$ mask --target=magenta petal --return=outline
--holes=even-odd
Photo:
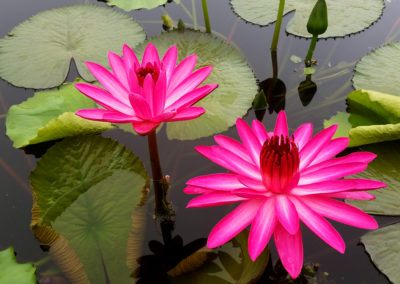
[[[297,278],[300,273],[303,266],[303,249],[301,233],[300,228],[296,234],[289,234],[278,222],[275,227],[274,236],[274,240],[278,253],[283,265],[293,279]]]
[[[102,106],[108,109],[111,109],[129,115],[135,115],[134,111],[132,107],[125,104],[118,100],[109,93],[103,89],[97,86],[85,83],[77,83],[73,85],[79,90],[79,91],[95,101]]]
[[[214,192],[214,190],[208,189],[202,187],[192,186],[189,185],[183,189],[183,192],[187,194],[201,194]]]
[[[299,218],[295,207],[293,204],[286,195],[283,195],[279,194],[281,195],[276,195],[275,200],[275,204],[274,208],[275,208],[276,215],[280,223],[285,229],[285,230],[291,234],[295,234],[298,231],[299,227]]]
[[[260,166],[260,154],[262,146],[257,138],[253,133],[253,132],[246,122],[242,119],[238,118],[236,122],[236,125],[238,133],[241,139],[244,146],[246,147],[247,151],[252,159],[254,164],[259,168]]]
[[[252,129],[254,134],[257,138],[259,141],[262,146],[268,137],[267,131],[266,131],[264,126],[261,122],[257,120],[253,120],[252,125]]]
[[[126,44],[124,44],[123,47],[123,58],[125,66],[125,68],[127,72],[128,75],[129,73],[129,71],[132,70],[135,72],[136,70],[140,65],[140,64],[135,54],[130,47]]]
[[[166,76],[167,85],[169,85],[176,63],[177,59],[177,47],[175,46],[171,46],[165,54],[162,60],[162,68],[165,72]]]
[[[267,192],[267,190],[265,187],[265,186],[262,181],[258,180],[251,179],[244,176],[239,176],[238,179],[243,185],[251,189],[256,191]]]
[[[231,193],[243,198],[250,199],[263,199],[271,197],[271,194],[265,191],[255,191],[249,188],[244,188],[240,189],[236,189],[231,191]]]
[[[215,141],[218,145],[235,154],[242,158],[248,162],[253,163],[253,162],[248,153],[245,147],[239,142],[229,137],[222,135],[215,135],[214,138]]]
[[[176,87],[170,92],[169,91],[171,89],[168,89],[168,96],[166,100],[166,106],[172,105],[174,103],[180,98],[186,94],[187,93],[193,90],[200,84],[205,80],[210,73],[212,69],[212,66],[206,66],[196,71],[192,74],[186,78]]]
[[[341,192],[335,193],[325,194],[323,195],[327,197],[338,198],[348,199],[363,200],[371,200],[375,199],[375,196],[369,193],[362,191],[352,191],[348,192]]]
[[[169,81],[168,90],[168,92],[170,92],[177,86],[192,73],[195,67],[197,59],[197,55],[196,54],[192,54],[180,62],[177,67],[173,70],[171,81]]]
[[[259,256],[267,245],[275,229],[276,223],[276,218],[274,210],[274,202],[273,197],[265,200],[258,210],[258,211],[252,223],[248,241],[248,249],[250,257],[254,262],[258,256]]]
[[[103,115],[103,119],[106,121],[113,123],[139,123],[143,121],[140,118],[133,116],[126,115],[121,113],[111,112],[113,113],[106,113]]]
[[[317,213],[323,216],[342,223],[356,227],[360,228],[369,229],[374,229],[378,228],[378,225],[374,218],[365,213],[359,209],[345,203],[327,198],[319,197],[306,197],[301,199],[304,202]]]
[[[146,66],[148,62],[149,63],[153,64],[155,67],[159,69],[161,64],[160,63],[159,55],[154,45],[150,42],[147,46],[144,52],[142,60],[142,65],[140,66]]]
[[[152,115],[150,107],[148,104],[148,102],[141,96],[135,93],[130,93],[131,100],[131,104],[134,110],[137,115],[138,116],[145,120],[150,119]]]
[[[149,118],[153,116],[154,116],[153,102],[154,94],[154,82],[151,74],[147,74],[144,80],[143,85],[143,90],[142,95],[143,93],[143,98],[147,103],[147,105],[149,109],[149,114],[147,117]],[[138,104],[138,103],[139,102],[135,103]]]
[[[127,115],[120,113],[108,110],[98,109],[84,109],[77,111],[75,114],[89,120],[102,121],[114,123],[123,123],[140,122],[141,120],[136,117]]]
[[[153,108],[153,112],[155,115],[160,114],[164,110],[166,95],[166,89],[167,85],[166,72],[162,71],[156,83],[154,91]],[[165,110],[166,113],[169,110]]]
[[[161,123],[157,123],[149,121],[144,121],[140,123],[132,123],[133,128],[138,134],[145,135],[149,133],[155,129]]]
[[[229,204],[246,200],[246,198],[241,197],[234,195],[230,193],[220,192],[212,192],[210,193],[206,193],[200,196],[194,198],[188,203],[187,208],[204,207],[220,206],[221,205]]]
[[[80,109],[82,110],[78,110],[75,114],[83,118],[91,120],[100,121],[106,121],[103,117],[105,113],[113,113],[113,112],[109,110],[97,109]]]
[[[313,160],[319,153],[321,150],[332,137],[337,129],[337,125],[332,125],[332,126],[323,130],[314,136],[303,148],[300,152],[300,164],[299,169],[300,171],[309,165]]]
[[[356,189],[357,188],[359,190],[366,190],[382,188],[388,186],[384,183],[379,181],[364,179],[346,179],[349,180],[354,181],[357,185]]]
[[[349,140],[349,138],[345,137],[339,137],[328,142],[326,146],[323,149],[315,158],[310,164],[311,165],[312,165],[328,160],[332,158],[341,152],[347,147]]]
[[[277,118],[276,125],[275,123],[274,135],[279,136],[283,135],[284,137],[288,137],[288,131],[287,120],[286,115],[284,111],[280,111]]]
[[[253,220],[263,200],[259,200],[249,200],[242,203],[236,208],[222,219],[212,230],[208,238],[207,245],[208,248],[214,248],[219,246],[229,241],[239,233],[250,224]]]
[[[210,189],[227,191],[235,189],[243,188],[243,184],[238,180],[238,175],[230,173],[216,173],[218,174],[213,174],[200,176],[193,178],[186,182],[187,185],[202,187]]]
[[[184,107],[190,106],[192,105],[206,96],[216,88],[219,85],[216,84],[212,85],[206,85],[198,88],[186,94],[182,97],[166,108],[166,110],[172,109],[177,110]]]
[[[293,133],[292,137],[294,137],[294,140],[300,152],[302,149],[307,143],[310,139],[312,135],[313,127],[311,123],[306,123],[297,128],[295,132]]]
[[[127,74],[124,64],[124,63],[120,56],[113,52],[109,51],[108,54],[109,63],[114,75],[122,84],[126,89],[129,89],[129,85],[128,81]]]
[[[298,198],[291,197],[291,200],[295,206],[300,218],[308,228],[309,228],[319,237],[324,241],[335,249],[344,254],[345,248],[345,244],[339,233],[337,232],[331,224],[305,204]]]
[[[292,189],[290,193],[293,195],[301,196],[308,195],[321,194],[337,192],[345,191],[353,189],[357,189],[358,185],[355,181],[351,180],[343,179],[341,180],[332,180],[302,185],[299,185]]]
[[[165,121],[169,121],[169,119],[170,119],[176,114],[172,112],[166,112],[164,113],[163,113],[156,115],[151,118],[151,121],[156,123],[160,123]]]
[[[86,62],[87,67],[98,81],[117,99],[123,103],[129,105],[129,93],[125,87],[105,68],[102,66],[98,64],[90,62]]]
[[[189,107],[182,109],[176,113],[176,115],[165,121],[177,121],[190,120],[198,117],[205,113],[205,109],[202,107]]]

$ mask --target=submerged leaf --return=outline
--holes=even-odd
[[[111,6],[116,6],[126,11],[130,11],[132,10],[145,8],[147,9],[151,9],[161,5],[167,4],[167,0],[107,0],[107,4]]]
[[[142,28],[129,16],[108,8],[95,5],[73,5],[54,9],[41,12],[17,26],[4,38],[0,40],[0,76],[15,86],[30,88],[48,88],[60,85],[66,78],[69,68],[71,59],[73,59],[82,78],[88,81],[94,80],[84,62],[92,61],[108,67],[107,50],[119,51],[124,43],[134,46],[146,39]]]
[[[329,26],[326,32],[321,35],[322,38],[333,37],[340,37],[359,32],[367,28],[379,18],[382,13],[384,6],[384,0],[355,0],[351,1],[345,0],[327,0]],[[279,1],[275,0],[230,0],[235,12],[247,21],[260,25],[268,25],[276,21]],[[311,37],[306,28],[310,14],[317,0],[304,1],[294,0],[286,0],[284,14],[296,10],[286,28],[287,32],[298,36],[307,37]]]
[[[177,45],[178,51],[178,62],[192,54],[197,54],[197,60],[196,69],[209,65],[213,65],[213,70],[203,84],[213,84],[218,83],[218,88],[194,105],[204,107],[206,111],[202,116],[194,120],[174,122],[167,124],[167,134],[169,139],[178,139],[183,140],[200,138],[224,131],[234,124],[237,118],[244,116],[250,107],[258,89],[254,75],[243,56],[236,49],[213,36],[208,34],[186,29],[182,32],[178,31],[165,32],[149,40],[156,46],[162,56],[171,45]],[[147,45],[147,41],[136,48],[135,51],[139,58]]]
[[[400,96],[400,79],[399,75],[400,69],[400,42],[390,43],[378,48],[361,58],[361,59],[356,65],[353,80],[353,84],[356,89],[368,89],[390,94]]]
[[[9,247],[10,248],[0,251],[0,283],[16,283],[14,284],[20,283],[27,284],[32,283],[32,284],[36,283],[35,270],[34,266],[30,263],[20,264],[17,263],[13,248]]]
[[[67,83],[55,89],[47,91],[36,92],[34,96],[18,105],[14,105],[9,109],[6,122],[7,131],[6,133],[14,143],[14,147],[18,148],[33,144],[54,140],[66,137],[100,132],[112,128],[110,123],[92,121],[84,119],[75,115],[76,110],[88,108],[97,108],[96,103],[82,94],[74,87],[72,83]]]

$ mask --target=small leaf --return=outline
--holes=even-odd
[[[6,133],[14,143],[14,147],[18,148],[37,143],[83,134],[97,133],[112,128],[110,123],[92,121],[81,118],[74,114],[78,109],[93,108],[97,108],[96,103],[79,92],[73,85],[73,83],[67,83],[53,90],[36,92],[34,96],[18,105],[14,105],[9,109],[6,122],[7,131]]]
[[[310,75],[314,74],[316,70],[314,69],[316,68],[311,67],[307,67],[305,68],[304,69],[304,75]]]
[[[0,283],[16,283],[14,284],[20,283],[27,284],[31,283],[34,284],[36,283],[35,270],[34,266],[30,263],[20,264],[17,263],[13,248],[9,247],[10,248],[0,251]]]
[[[60,85],[65,79],[68,73],[71,59],[73,58],[81,77],[88,81],[93,81],[94,79],[84,63],[90,61],[98,63],[104,66],[108,66],[107,52],[111,50],[115,52],[121,52],[124,42],[132,47],[146,39],[142,28],[129,16],[105,7],[93,5],[74,5],[54,9],[41,12],[17,26],[4,38],[0,40],[0,77],[16,86],[37,89],[54,87]]]
[[[295,55],[291,55],[290,60],[295,63],[299,63],[303,61],[302,60],[299,56]]]

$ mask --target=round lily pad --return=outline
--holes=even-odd
[[[328,11],[328,19],[329,25],[327,31],[318,37],[326,38],[329,37],[341,37],[362,31],[378,20],[382,13],[384,6],[384,0],[355,0],[351,1],[345,0],[326,0]],[[268,25],[276,21],[279,2],[278,0],[230,0],[234,11],[241,17],[247,21],[263,26]],[[302,37],[311,37],[311,34],[308,33],[306,27],[309,16],[317,0],[286,0],[284,14],[294,11],[296,11],[286,27],[287,32]]]
[[[41,12],[12,29],[6,37],[0,40],[0,77],[18,87],[35,88],[48,88],[60,85],[66,78],[71,60],[73,58],[81,77],[88,81],[94,81],[93,77],[85,65],[85,61],[92,61],[108,67],[107,50],[120,51],[124,43],[134,46],[146,39],[142,28],[129,16],[108,8],[95,5],[73,5],[54,9]]]
[[[126,11],[130,11],[132,10],[145,8],[147,9],[151,9],[161,5],[167,4],[167,0],[107,0],[107,4],[111,6],[116,6]]]
[[[365,56],[356,64],[353,80],[353,86],[357,89],[368,89],[395,95],[400,96],[400,79],[399,75],[400,71],[400,42],[390,43],[376,49]]]
[[[204,107],[207,112],[198,118],[187,121],[171,122],[167,123],[167,134],[169,139],[191,140],[207,136],[227,130],[231,126],[235,124],[237,118],[245,115],[250,107],[258,89],[253,72],[240,52],[230,45],[226,44],[221,40],[209,34],[187,29],[183,31],[176,31],[166,32],[152,38],[140,45],[134,50],[140,59],[149,40],[155,45],[161,56],[165,53],[169,47],[176,44],[178,51],[178,62],[192,54],[197,54],[197,60],[196,69],[206,66],[213,65],[213,70],[203,84],[214,84],[218,83],[218,88],[194,105]]]

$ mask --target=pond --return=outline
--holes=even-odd
[[[346,7],[338,7],[328,0],[329,29],[339,37],[319,38],[312,58],[316,60],[305,67],[304,60],[311,40],[301,36],[315,1],[286,1],[287,8],[296,9],[283,17],[276,58],[269,52],[275,26],[275,17],[268,26],[267,14],[276,15],[276,10],[268,7],[268,1],[250,1],[230,0],[208,1],[208,10],[213,36],[205,33],[201,0],[180,0],[150,9],[126,11],[99,1],[2,0],[0,12],[0,93],[1,148],[0,157],[0,251],[13,247],[18,263],[34,263],[38,283],[264,283],[400,283],[400,276],[396,265],[400,260],[399,236],[400,207],[399,176],[400,102],[397,98],[400,86],[399,49],[400,31],[400,1],[358,0]],[[236,118],[241,116],[248,124],[257,119],[272,132],[280,110],[285,110],[290,134],[305,123],[313,123],[314,134],[335,123],[339,124],[339,136],[350,136],[350,147],[343,152],[370,151],[378,155],[365,172],[354,177],[383,181],[388,187],[371,193],[377,200],[349,202],[374,216],[380,227],[376,231],[357,228],[329,220],[344,239],[346,249],[343,255],[329,246],[302,223],[301,232],[303,240],[305,268],[295,281],[278,262],[278,254],[273,240],[254,262],[250,260],[247,249],[248,231],[243,231],[233,241],[212,250],[205,248],[207,238],[215,225],[238,204],[202,208],[185,208],[193,196],[183,192],[187,181],[198,176],[228,172],[195,151],[194,147],[215,145],[214,135],[223,135],[240,140],[235,124]],[[171,45],[177,44],[179,61],[193,53],[198,54],[197,69],[211,64],[215,66],[206,82],[220,86],[204,100],[205,117],[183,122],[165,122],[157,130],[161,168],[169,183],[168,198],[175,213],[171,220],[163,223],[154,214],[155,202],[147,137],[135,134],[130,124],[114,126],[103,123],[84,124],[73,113],[78,109],[98,107],[90,100],[71,99],[69,94],[80,94],[70,83],[49,91],[65,82],[93,78],[82,63],[87,59],[108,66],[107,50],[122,54],[122,43],[130,44],[140,60],[148,41],[153,43],[162,56]],[[70,5],[82,5],[79,12],[60,10],[9,34],[12,29],[39,12]],[[168,14],[176,30],[180,19],[185,27],[165,34],[161,17]],[[14,272],[3,278],[0,271],[0,283],[29,283]],[[4,254],[0,254],[0,266],[7,268]],[[364,6],[366,19],[355,11]],[[66,38],[73,38],[70,45],[62,41]],[[356,88],[372,90],[353,92]],[[56,45],[46,46],[48,39]],[[114,3],[131,3],[113,0]],[[380,6],[385,5],[381,15]]]

